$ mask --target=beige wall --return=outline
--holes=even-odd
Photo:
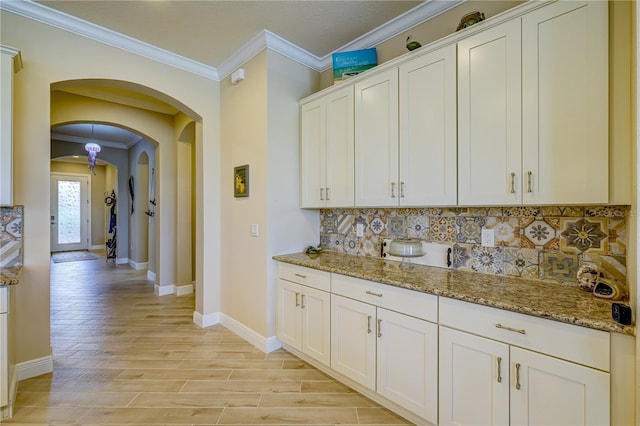
[[[305,244],[317,244],[319,222],[317,212],[299,210],[298,133],[298,99],[310,94],[317,85],[317,73],[276,53],[264,51],[243,66],[247,78],[234,86],[227,78],[221,84],[221,99],[223,107],[221,113],[223,221],[222,236],[223,247],[222,258],[223,267],[221,299],[222,313],[249,328],[263,337],[272,338],[275,334],[275,262],[271,259],[272,255],[302,250]],[[233,167],[245,164],[250,165],[249,198],[233,198]],[[251,224],[258,224],[260,232],[258,238],[250,235]]]
[[[200,262],[196,276],[203,294],[215,295],[219,286],[219,219],[218,194],[219,182],[218,127],[219,85],[214,81],[57,29],[27,19],[2,10],[0,31],[3,43],[21,50],[25,67],[15,78],[14,175],[15,204],[24,205],[26,226],[24,231],[25,261],[20,285],[16,287],[17,337],[17,363],[50,356],[49,307],[49,187],[41,182],[48,182],[50,170],[49,143],[52,118],[50,114],[50,97],[51,85],[56,82],[80,79],[98,79],[93,84],[100,84],[103,80],[126,82],[149,94],[163,99],[198,120],[198,167],[204,162],[208,164],[208,170],[197,173],[196,194],[199,199],[198,223],[205,215],[208,223],[205,229],[201,228],[208,238],[206,244],[202,238],[198,246],[200,259],[207,258],[206,264]],[[166,198],[166,211],[162,211],[162,220],[174,221],[170,194]],[[198,304],[216,313],[216,302]],[[164,160],[170,170],[171,156],[165,155]],[[171,188],[170,182],[161,181],[167,188]],[[207,190],[203,191],[203,178],[207,183]]]
[[[106,174],[104,165],[99,165],[94,168],[95,176],[88,171],[86,164],[56,161],[51,161],[51,173],[69,173],[79,175],[89,176],[91,191],[90,201],[91,205],[91,246],[99,246],[104,249],[105,237],[107,230],[106,226],[107,220],[107,208],[104,203],[104,192],[107,191],[106,184]]]

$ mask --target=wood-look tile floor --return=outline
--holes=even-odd
[[[125,265],[115,265],[102,259],[51,264],[51,343],[53,348],[54,372],[19,382],[13,418],[4,420],[2,424],[151,425],[218,424],[249,425],[280,425],[303,424],[311,425],[360,424],[376,425],[409,424],[405,420],[331,378],[282,349],[266,355],[219,324],[203,329],[193,324],[194,296],[154,296],[152,283],[146,280],[146,272],[134,270]]]

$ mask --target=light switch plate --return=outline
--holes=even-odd
[[[258,224],[251,224],[251,236],[254,237],[258,237],[259,235],[259,228]]]

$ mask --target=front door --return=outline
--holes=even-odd
[[[89,202],[89,176],[75,175],[65,175],[51,173],[51,252],[61,251],[84,250],[88,248]]]

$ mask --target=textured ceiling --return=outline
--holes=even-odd
[[[320,58],[326,57],[335,51],[424,2],[421,1],[336,1],[330,0],[320,1],[302,0],[280,1],[228,1],[206,0],[202,1],[180,0],[159,1],[137,0],[133,1],[91,0],[45,0],[38,3],[210,66],[217,68],[248,41],[263,30],[268,30]]]

